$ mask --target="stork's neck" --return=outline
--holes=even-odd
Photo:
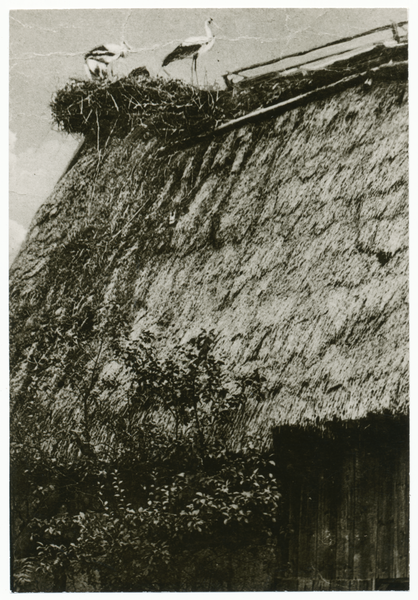
[[[206,21],[205,24],[205,29],[207,37],[212,39],[213,37],[214,39],[214,35],[210,27],[209,22],[210,21]]]

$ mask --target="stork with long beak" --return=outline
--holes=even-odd
[[[85,65],[85,69],[89,79],[103,79],[110,76],[113,76],[113,63],[120,58],[126,57],[131,49],[124,41],[121,45],[111,44],[107,44],[96,47],[84,55]]]
[[[213,18],[209,18],[205,23],[206,36],[192,37],[186,39],[169,54],[165,58],[162,64],[163,68],[172,62],[188,58],[192,58],[191,73],[191,79],[193,84],[193,71],[195,74],[197,83],[198,83],[197,74],[197,59],[203,54],[209,51],[213,46],[215,42],[215,36],[210,27],[213,22]]]

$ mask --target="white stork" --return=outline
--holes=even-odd
[[[165,58],[162,64],[162,68],[174,61],[192,57],[191,74],[191,78],[193,83],[193,71],[195,72],[197,84],[197,58],[211,49],[215,42],[215,36],[212,32],[210,26],[213,22],[213,18],[209,18],[205,23],[206,36],[192,37],[186,39],[169,54]]]
[[[120,58],[126,57],[131,49],[124,41],[121,45],[111,44],[107,44],[96,47],[84,55],[86,73],[90,79],[96,78],[103,79],[109,76],[113,76],[113,63]]]

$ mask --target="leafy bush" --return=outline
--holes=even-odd
[[[250,394],[262,396],[259,381],[233,379],[213,352],[214,335],[203,332],[187,344],[179,345],[166,357],[158,356],[152,335],[146,334],[136,341],[124,340],[113,344],[114,369],[106,375],[106,369],[90,388],[89,411],[80,411],[88,417],[80,430],[73,433],[79,457],[58,460],[41,449],[34,438],[30,444],[16,442],[12,456],[15,504],[22,506],[25,492],[27,503],[24,530],[29,541],[19,552],[15,546],[14,591],[36,591],[42,579],[43,591],[69,591],[82,588],[88,591],[145,591],[194,589],[194,569],[187,575],[195,555],[203,548],[212,548],[215,556],[221,546],[240,547],[253,539],[262,543],[276,535],[280,495],[272,457],[258,452],[259,441],[245,440],[237,451],[229,442],[229,432]],[[125,381],[125,402],[114,403],[111,398],[120,391],[120,377]],[[104,444],[95,439],[98,431],[105,430]],[[93,369],[98,373],[98,356]],[[20,440],[16,426],[14,439]],[[49,431],[50,437],[60,432]]]

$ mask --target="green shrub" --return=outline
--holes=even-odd
[[[82,581],[87,591],[151,591],[193,588],[193,574],[187,575],[195,553],[203,548],[240,547],[251,540],[266,541],[276,535],[280,496],[273,458],[258,451],[259,442],[243,438],[241,448],[233,448],[229,441],[231,428],[250,396],[257,395],[262,402],[262,390],[256,381],[233,379],[213,352],[214,336],[203,331],[187,344],[180,344],[166,357],[159,357],[152,335],[146,334],[136,341],[123,339],[113,345],[114,368],[112,374],[100,376],[90,388],[89,411],[80,410],[87,417],[79,431],[67,432],[74,439],[78,454],[57,460],[52,452],[41,451],[36,439],[24,444],[14,423],[12,462],[15,506],[27,501],[25,530],[30,541],[20,554],[15,552],[14,591],[34,591],[42,584],[44,591],[69,591],[80,588]],[[125,398],[114,403],[111,397],[120,392],[119,377],[124,379]],[[91,368],[97,372],[101,354]],[[105,431],[102,441],[96,439],[98,431]],[[57,431],[50,431],[43,435],[63,435]],[[85,377],[92,382],[91,371]]]

